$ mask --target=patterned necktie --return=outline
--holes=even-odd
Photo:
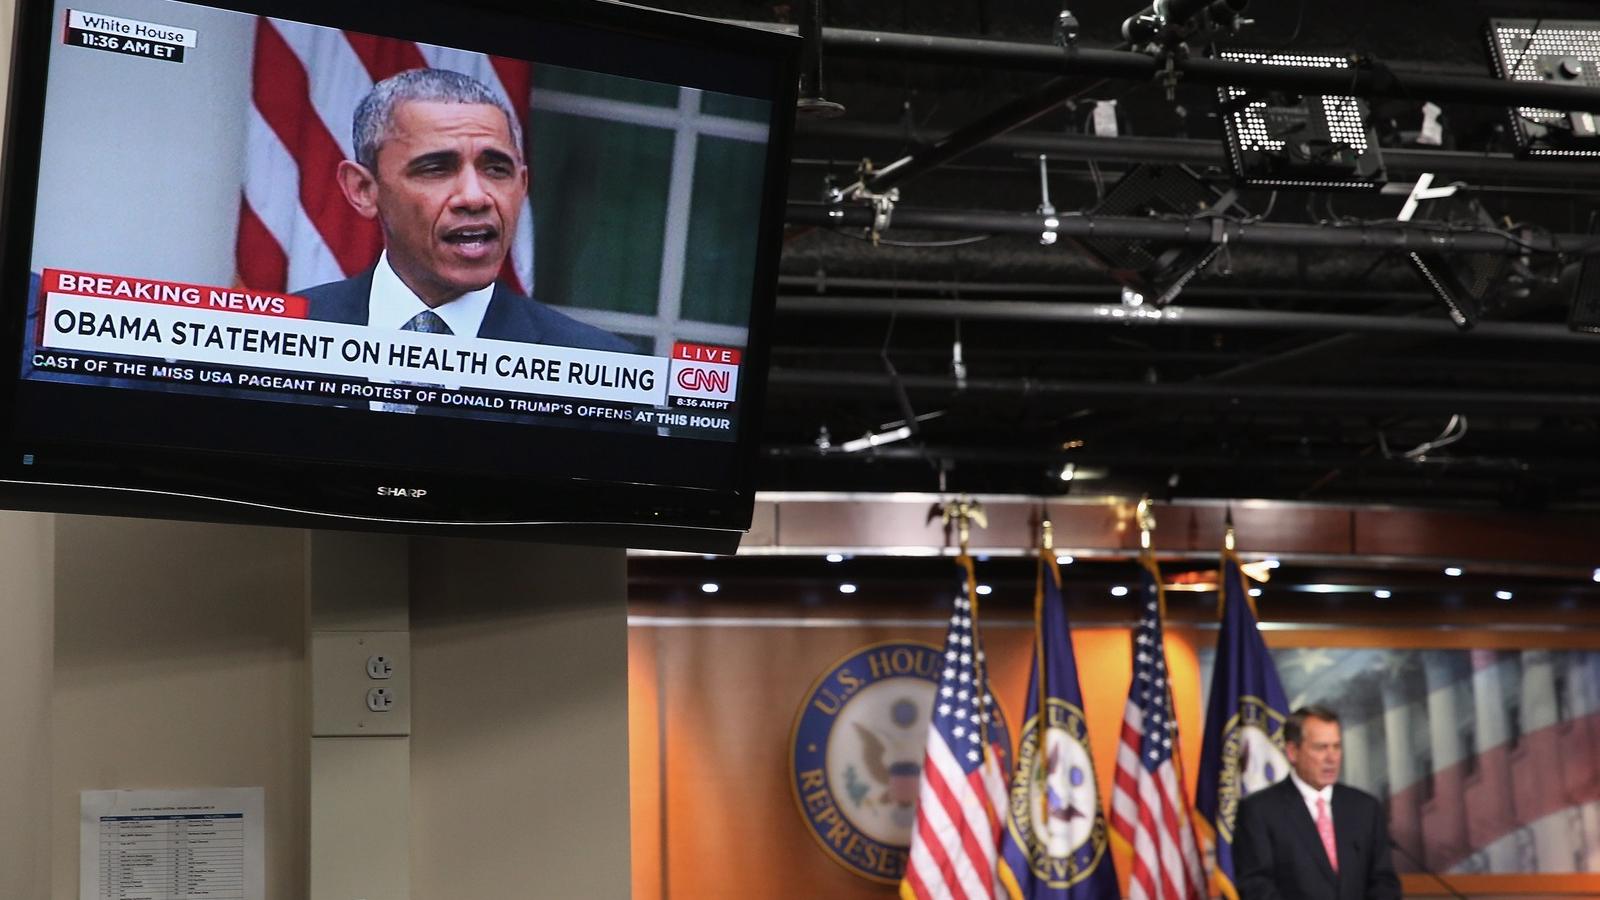
[[[431,310],[425,310],[418,313],[406,322],[400,330],[428,334],[453,334],[452,330],[442,318]],[[419,410],[416,404],[382,401],[375,404],[377,408],[384,411],[414,414]],[[397,381],[396,384],[409,385],[426,384],[421,382]]]
[[[1317,803],[1316,827],[1332,869],[1337,875],[1338,869],[1338,861],[1334,830],[1326,799],[1318,796]]]
[[[431,334],[453,334],[452,330],[442,318],[431,310],[425,310],[416,314],[402,326],[401,330]]]

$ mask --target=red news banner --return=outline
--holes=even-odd
[[[62,294],[114,300],[175,305],[231,312],[305,319],[308,313],[308,301],[297,296],[176,282],[155,281],[119,276],[46,269],[43,275],[41,290],[44,295]]]
[[[319,394],[340,391],[326,377],[501,392],[493,408],[515,413],[549,414],[553,403],[532,396],[636,406],[626,420],[644,425],[676,425],[732,432],[732,416],[684,415],[663,407],[732,411],[741,352],[736,348],[677,343],[670,358],[465,337],[384,330],[310,319],[308,301],[295,295],[46,268],[43,273],[37,338],[41,349],[101,354],[114,359],[83,360],[85,373],[118,377],[148,377],[148,367],[176,361],[272,371],[272,376],[240,374],[237,386]],[[39,368],[68,368],[69,356],[54,362],[43,352]]]

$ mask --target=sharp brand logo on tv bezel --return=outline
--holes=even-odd
[[[420,499],[428,495],[428,490],[424,488],[415,488],[384,486],[378,486],[376,492],[379,496],[412,499]]]

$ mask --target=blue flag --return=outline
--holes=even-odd
[[[1056,566],[1052,560],[1041,564],[1034,656],[1023,731],[1007,799],[1006,824],[1001,843],[1000,880],[1011,900],[1117,900],[1121,895],[1108,847],[1108,830],[1099,797],[1070,632]],[[1040,706],[1046,709],[1043,751],[1040,746]]]
[[[1258,629],[1256,617],[1236,554],[1224,551],[1221,572],[1222,616],[1206,719],[1196,796],[1196,808],[1211,827],[1216,859],[1217,888],[1223,896],[1237,900],[1232,841],[1239,800],[1286,777],[1290,768],[1284,752],[1283,728],[1289,709],[1282,683]]]

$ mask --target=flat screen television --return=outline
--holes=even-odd
[[[617,3],[241,0],[19,0],[5,146],[0,377],[0,504],[20,508],[533,539],[729,553],[749,526],[798,65],[797,38]]]

